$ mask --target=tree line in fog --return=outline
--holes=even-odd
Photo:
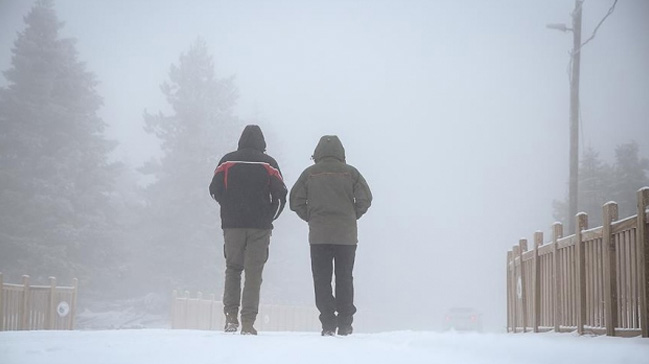
[[[637,190],[649,185],[649,179],[646,174],[649,169],[649,159],[642,157],[639,153],[638,143],[632,141],[616,146],[615,151],[615,158],[614,163],[610,164],[601,159],[598,151],[589,147],[583,152],[580,160],[578,186],[578,211],[587,213],[589,217],[589,227],[602,226],[602,218],[603,205],[611,200],[617,203],[620,218],[628,217],[636,214]],[[553,204],[554,218],[568,227],[568,198],[561,200],[555,200]],[[574,232],[565,232],[569,234]]]
[[[103,100],[96,90],[97,80],[79,59],[73,39],[63,39],[58,34],[64,24],[58,20],[53,1],[43,0],[37,2],[24,18],[25,28],[17,36],[12,49],[11,67],[3,73],[9,84],[0,90],[0,267],[6,281],[17,282],[22,274],[30,274],[34,283],[45,282],[49,276],[56,276],[62,284],[77,276],[83,292],[96,295],[126,296],[154,292],[168,295],[171,289],[204,289],[217,281],[223,270],[217,254],[222,254],[217,242],[220,231],[217,208],[209,197],[207,188],[218,160],[237,140],[243,122],[232,112],[237,100],[237,90],[231,77],[222,78],[215,74],[213,60],[204,41],[197,39],[170,68],[167,79],[160,88],[171,108],[170,114],[144,112],[142,127],[160,140],[162,155],[145,163],[137,172],[119,162],[110,162],[110,155],[117,143],[106,138],[104,131],[107,123],[97,115]],[[141,174],[150,176],[153,182],[144,187],[137,183]]]

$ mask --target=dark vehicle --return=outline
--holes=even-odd
[[[455,307],[448,310],[445,315],[443,326],[445,331],[451,330],[460,331],[469,331],[482,332],[482,320],[481,313],[472,308],[466,307]]]

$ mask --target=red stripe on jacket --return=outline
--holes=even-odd
[[[227,191],[228,185],[227,187],[228,181],[228,172],[230,168],[237,164],[257,164],[263,166],[266,170],[270,177],[276,177],[283,182],[282,175],[278,169],[265,162],[236,161],[228,161],[224,162],[216,168],[214,173],[215,175],[220,172],[224,172],[224,186]]]

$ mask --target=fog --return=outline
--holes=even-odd
[[[453,306],[472,306],[484,312],[485,326],[501,330],[505,325],[505,253],[523,237],[530,239],[536,229],[547,233],[553,221],[552,201],[567,196],[569,141],[569,64],[572,34],[545,28],[548,23],[570,23],[574,1],[299,1],[85,1],[57,0],[56,12],[65,25],[60,35],[76,38],[79,57],[100,82],[97,89],[105,102],[99,114],[108,125],[107,135],[120,143],[112,157],[135,168],[160,154],[158,140],[143,131],[143,112],[169,111],[159,87],[168,77],[169,68],[198,36],[207,42],[219,77],[233,76],[240,95],[235,114],[260,125],[268,140],[268,153],[278,160],[289,189],[306,166],[321,134],[337,134],[345,146],[348,163],[358,168],[370,185],[375,201],[359,224],[359,244],[354,274],[359,326],[402,328],[427,328],[439,323],[442,311]],[[613,161],[615,145],[635,140],[643,157],[649,152],[649,1],[621,0],[593,38],[582,50],[580,145],[596,148],[604,160]],[[290,271],[305,274],[297,286],[283,289],[291,295],[312,297],[306,226],[288,207],[275,225],[262,294],[280,285],[288,268],[277,263],[293,262]],[[0,71],[10,68],[12,45],[32,2],[0,0]],[[583,12],[582,39],[587,39],[614,1],[585,1]],[[205,199],[212,170],[205,170]]]

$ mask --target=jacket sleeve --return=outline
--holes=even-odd
[[[276,220],[280,215],[285,207],[287,194],[287,188],[283,180],[283,177],[279,168],[279,167],[275,161],[274,166],[277,170],[279,175],[275,175],[271,176],[270,183],[271,200],[272,208],[274,212],[273,220]]]
[[[358,219],[365,214],[371,205],[372,199],[372,195],[369,186],[363,176],[356,170],[357,177],[354,182],[353,191],[354,199],[354,203],[356,214],[357,219]]]
[[[225,191],[225,173],[221,170],[219,168],[223,162],[222,159],[219,164],[215,170],[212,180],[209,186],[209,192],[211,197],[215,200],[220,203],[222,202]]]
[[[292,211],[296,212],[299,217],[303,220],[308,222],[308,212],[307,187],[306,183],[307,179],[307,173],[305,170],[300,176],[292,188],[290,192],[289,200],[290,208]]]

